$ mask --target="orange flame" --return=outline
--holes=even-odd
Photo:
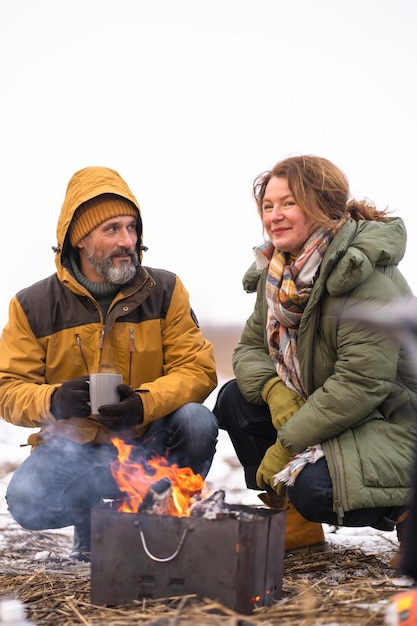
[[[145,470],[142,464],[136,463],[130,459],[130,454],[134,446],[126,444],[122,439],[113,438],[112,442],[118,450],[118,458],[111,463],[111,472],[120,490],[125,493],[126,497],[118,507],[119,511],[134,513],[138,512],[139,507],[152,484],[164,478],[168,478],[172,486],[172,493],[167,509],[166,514],[182,517],[190,517],[189,507],[192,496],[203,489],[204,481],[202,476],[193,472],[190,467],[180,468],[175,464],[169,465],[166,459],[158,456],[147,461],[147,465],[154,472],[150,476]]]

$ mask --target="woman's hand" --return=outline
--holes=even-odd
[[[274,475],[281,471],[285,467],[292,457],[288,450],[284,447],[279,439],[277,439],[276,443],[267,450],[257,471],[256,478],[256,482],[261,489],[266,489],[271,488],[279,494],[281,495],[285,489],[285,485],[281,482],[274,486]]]

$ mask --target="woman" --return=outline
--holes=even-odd
[[[391,531],[405,518],[410,487],[410,469],[416,435],[417,383],[407,355],[395,339],[380,328],[354,320],[360,304],[371,310],[393,300],[411,295],[410,289],[397,267],[405,251],[406,235],[403,221],[375,208],[369,201],[357,201],[350,198],[348,181],[342,171],[326,159],[314,156],[300,156],[284,159],[254,181],[254,196],[268,241],[255,250],[257,260],[244,277],[245,291],[258,292],[254,312],[247,321],[233,358],[236,380],[228,383],[219,394],[216,411],[221,427],[227,430],[245,471],[248,488],[267,490],[259,497],[272,506],[281,506],[285,490],[292,506],[302,517],[288,518],[287,533],[296,529],[304,518],[316,524],[324,523],[351,526],[368,526]],[[319,539],[321,532],[306,524],[306,532]],[[300,546],[313,543],[308,537],[299,541]]]

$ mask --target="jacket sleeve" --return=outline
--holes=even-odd
[[[266,321],[267,317],[265,293],[265,283],[266,275],[265,271],[257,270],[252,266],[248,272],[257,272],[256,285],[256,300],[253,312],[246,322],[239,342],[234,352],[232,361],[238,387],[247,401],[256,404],[264,404],[262,397],[262,390],[267,381],[276,376],[276,369],[269,355],[266,334]]]
[[[9,320],[3,331],[0,346],[0,414],[7,421],[19,426],[30,427],[38,427],[43,423],[56,421],[49,410],[50,402],[50,397],[57,385],[45,384],[45,350],[40,341],[36,339],[17,298],[15,296],[10,303],[9,312]]]
[[[179,278],[177,277],[168,312],[161,328],[163,344],[164,374],[153,381],[142,384],[137,390],[140,394],[144,407],[144,425],[167,415],[186,403],[193,402],[202,403],[217,385],[216,369],[212,344],[204,338],[190,305],[188,293]]]

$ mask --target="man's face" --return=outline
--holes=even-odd
[[[121,215],[107,220],[97,227],[77,244],[80,252],[81,270],[87,279],[97,282],[107,282],[117,284],[124,284],[130,281],[135,275],[137,266],[139,262],[138,255],[135,249],[138,237],[136,228],[138,222],[134,217]]]

